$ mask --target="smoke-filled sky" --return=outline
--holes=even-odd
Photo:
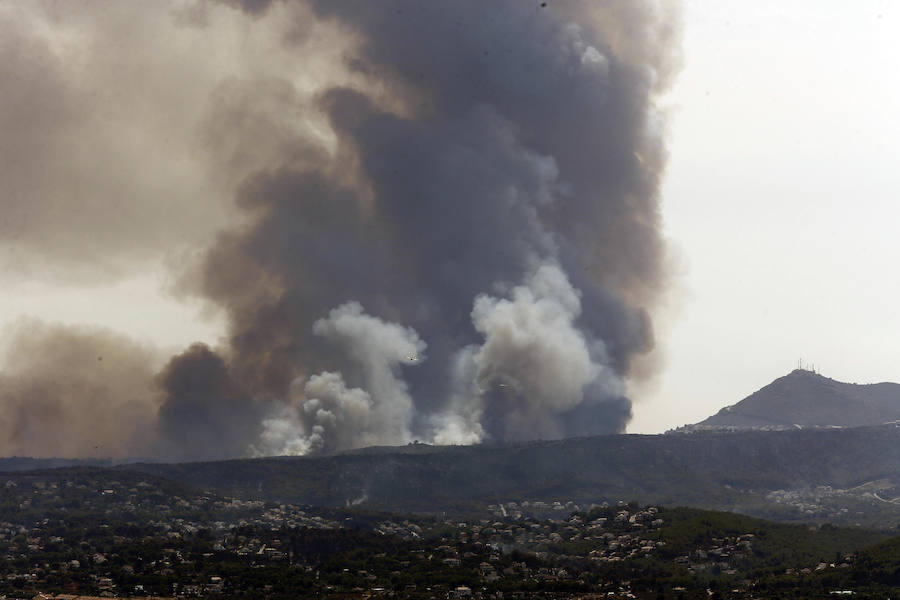
[[[80,297],[85,323],[32,310],[12,311],[0,381],[0,452],[7,454],[149,456],[175,460],[327,452],[420,440],[441,445],[516,441],[624,431],[632,416],[631,385],[651,378],[656,361],[654,320],[668,283],[668,249],[662,230],[660,187],[666,160],[666,116],[657,103],[680,67],[680,12],[669,2],[497,2],[181,0],[144,6],[99,1],[78,3],[41,2],[0,4],[3,154],[0,166],[4,277],[15,298]],[[164,323],[151,300],[153,294],[190,307],[207,326],[187,325],[181,344],[144,339]]]
[[[802,356],[834,377],[861,381],[893,379],[896,281],[890,268],[898,248],[890,235],[897,147],[896,13],[887,2],[755,6],[740,2],[495,2],[179,0],[164,3],[0,2],[0,286],[3,362],[0,371],[0,455],[143,456],[176,460],[337,451],[372,444],[497,442],[628,431],[657,431],[705,417],[784,373]]]

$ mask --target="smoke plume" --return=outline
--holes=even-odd
[[[158,398],[152,382],[154,371],[163,362],[159,352],[109,331],[95,328],[66,327],[28,320],[17,323],[5,335],[4,370],[0,376],[0,455],[11,456],[73,457],[149,456],[154,452],[157,441],[153,428]]]
[[[202,344],[195,344],[185,352],[172,358],[157,377],[157,384],[166,399],[158,411],[158,426],[162,444],[158,454],[168,459],[220,459],[239,455],[257,438],[262,408],[240,386],[233,378],[224,360],[210,348]]]
[[[463,349],[460,354],[461,367],[459,389],[470,402],[464,413],[481,416],[466,428],[451,415],[448,428],[437,435],[444,442],[481,440],[485,433],[493,439],[510,440],[563,437],[568,434],[566,418],[574,410],[583,406],[619,400],[625,391],[620,378],[609,366],[605,346],[601,340],[588,341],[574,324],[581,312],[580,298],[558,266],[544,263],[535,271],[526,284],[512,289],[509,300],[483,295],[476,297],[472,314],[473,327],[484,337],[484,344]],[[608,432],[609,423],[601,420],[593,424],[594,432]],[[588,388],[595,381],[603,382],[604,389]]]
[[[635,359],[654,349],[651,315],[665,280],[658,191],[665,161],[664,118],[653,104],[677,69],[678,14],[674,6],[649,0],[457,2],[288,0],[281,2],[227,0],[181,4],[168,15],[178,39],[205,40],[213,50],[232,47],[237,30],[247,38],[247,56],[234,56],[232,72],[193,56],[173,67],[180,79],[193,72],[191,94],[204,100],[177,118],[192,137],[181,145],[200,155],[207,181],[181,228],[206,211],[227,216],[228,226],[209,219],[220,231],[211,242],[198,235],[190,264],[181,268],[179,293],[201,299],[228,318],[228,338],[220,347],[193,346],[141,381],[155,390],[150,399],[131,396],[155,416],[145,419],[158,455],[178,459],[278,453],[303,454],[418,440],[443,443],[519,440],[624,431],[632,411],[624,390]],[[60,119],[77,123],[81,103],[62,99],[67,109],[51,111]],[[0,76],[23,77],[23,65],[5,59]],[[217,205],[212,190],[235,199],[233,207]],[[89,27],[107,31],[101,17]],[[43,85],[56,85],[52,68]],[[25,97],[15,110],[31,110]]]

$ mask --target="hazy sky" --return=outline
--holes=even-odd
[[[683,69],[669,99],[673,114],[663,206],[668,234],[680,257],[682,296],[674,292],[675,311],[668,332],[660,336],[666,349],[666,367],[652,398],[636,404],[631,432],[654,432],[698,420],[738,400],[795,367],[799,359],[816,364],[822,374],[840,380],[862,383],[900,380],[900,329],[897,226],[900,221],[900,77],[900,7],[889,1],[844,2],[832,1],[756,2],[707,0],[686,2]]]
[[[656,321],[662,368],[652,385],[638,387],[630,433],[652,433],[702,419],[793,369],[801,358],[832,378],[861,383],[900,379],[894,358],[900,355],[900,319],[894,305],[900,295],[900,281],[895,274],[900,242],[894,232],[900,217],[895,197],[900,191],[900,115],[900,12],[891,1],[825,1],[759,2],[710,0],[685,2],[683,42],[684,67],[663,105],[669,110],[669,162],[663,189],[663,214],[675,266],[666,310]],[[109,268],[85,275],[64,261],[67,240],[62,234],[51,261],[31,256],[27,234],[18,242],[16,220],[35,217],[4,214],[2,234],[15,242],[3,246],[0,263],[6,272],[0,297],[0,325],[11,325],[25,315],[59,323],[101,325],[167,349],[180,349],[200,339],[214,346],[225,333],[223,315],[204,311],[197,301],[173,296],[168,265],[212,235],[224,221],[228,203],[216,201],[224,190],[212,189],[198,174],[206,167],[189,154],[171,157],[136,130],[113,144],[99,135],[85,147],[76,127],[115,131],[145,108],[138,99],[125,97],[91,123],[74,125],[70,144],[54,151],[94,153],[112,165],[152,152],[169,179],[111,182],[125,193],[145,193],[167,199],[144,214],[123,213],[109,222],[110,237],[123,222],[156,221],[183,196],[195,206],[173,232],[134,242],[139,272],[122,272],[116,256],[94,258]],[[259,43],[236,23],[217,23],[219,30],[243,41],[240,49],[208,58],[228,68],[266,55],[278,69],[279,54]],[[176,91],[160,89],[160,98],[187,104],[208,82],[194,80],[190,63],[182,68],[184,85]],[[191,43],[189,35],[167,39],[169,51],[138,59],[152,73],[154,63],[171,65],[178,50]],[[78,48],[80,31],[76,22],[57,43]],[[178,120],[159,122],[176,138],[186,135]],[[105,16],[114,26],[127,18],[112,10]],[[211,79],[222,75],[213,67],[198,71]],[[269,140],[260,153],[282,149]],[[123,76],[110,66],[102,77]],[[165,252],[141,252],[145,248],[162,248]],[[187,120],[196,116],[187,111],[178,117]],[[185,141],[172,147],[191,148]]]

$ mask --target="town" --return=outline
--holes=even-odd
[[[10,598],[71,598],[80,597],[326,597],[471,598],[579,597],[600,594],[607,598],[662,597],[703,597],[720,588],[731,597],[749,597],[762,586],[826,584],[823,575],[851,570],[857,549],[885,538],[880,534],[852,529],[835,539],[834,531],[770,524],[738,515],[614,502],[583,507],[565,499],[554,502],[512,501],[485,506],[481,515],[448,517],[375,513],[356,508],[339,510],[239,499],[173,487],[169,482],[134,473],[111,475],[88,469],[10,475],[0,483],[0,595]],[[774,544],[799,532],[796,552],[773,562]]]

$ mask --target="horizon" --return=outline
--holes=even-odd
[[[537,444],[555,444],[570,439],[574,440],[598,437],[621,436],[664,436],[674,434],[684,434],[683,427],[700,424],[696,422],[673,427],[665,431],[652,433],[634,432],[605,433],[561,438],[539,439],[512,441],[485,440],[470,444],[438,444],[416,440],[400,444],[363,446],[326,453],[319,453],[307,455],[288,454],[257,456],[238,456],[198,461],[196,459],[168,460],[162,457],[123,456],[0,456],[0,461],[11,460],[22,460],[40,462],[50,462],[54,461],[112,463],[111,466],[146,463],[153,464],[181,464],[201,462],[218,462],[240,460],[262,460],[272,458],[321,458],[326,459],[331,457],[365,453],[370,450],[393,449],[400,449],[412,447],[443,448],[466,448],[525,447]],[[847,385],[864,386],[887,384],[900,385],[900,383],[887,381],[867,383],[847,382],[836,380],[816,371],[800,367],[797,367],[785,374],[777,377],[761,388],[730,404],[722,406],[719,410],[706,416],[711,417],[720,413],[723,409],[730,408],[779,380],[795,374],[813,375],[818,378]],[[732,435],[736,432],[752,434],[761,432],[792,431],[797,430],[793,428],[780,429],[748,428],[729,426],[714,426],[709,429],[702,429],[695,430],[711,434]],[[795,428],[805,430],[825,430],[867,428],[877,428],[896,425],[900,419],[878,423],[873,423],[862,425],[794,425]],[[37,467],[41,469],[63,467],[68,465]]]
[[[9,141],[2,170],[0,245],[5,290],[1,296],[0,451],[48,447],[85,456],[104,446],[114,457],[137,453],[178,460],[275,453],[311,454],[420,439],[441,445],[621,432],[653,434],[700,421],[762,388],[800,355],[815,357],[815,370],[840,382],[871,384],[898,381],[893,359],[900,350],[900,319],[892,305],[900,285],[889,276],[900,245],[892,231],[900,182],[889,158],[900,154],[900,85],[883,75],[900,69],[899,8],[880,0],[853,4],[807,1],[776,7],[698,0],[587,8],[569,1],[501,6],[506,20],[490,19],[474,8],[452,14],[398,4],[397,18],[355,5],[340,9],[312,0],[284,3],[172,1],[165,6],[72,9],[44,4],[0,7],[0,31],[7,33],[0,73],[9,108],[0,121]]]

